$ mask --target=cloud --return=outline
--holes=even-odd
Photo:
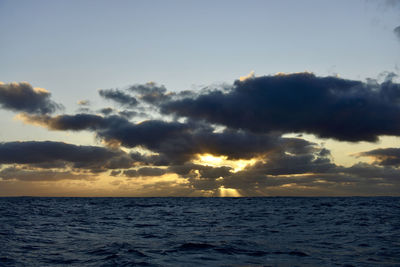
[[[131,153],[126,165],[117,164],[111,168],[110,160],[106,160],[108,168],[113,170],[111,175],[121,175],[129,177],[161,176],[167,173],[176,174],[188,182],[187,186],[196,192],[207,192],[212,195],[219,195],[222,187],[235,190],[242,196],[249,196],[271,194],[288,194],[295,192],[300,195],[306,192],[310,194],[333,194],[356,195],[393,192],[395,188],[400,189],[400,170],[385,163],[380,166],[368,164],[357,164],[350,167],[339,166],[332,162],[329,150],[316,144],[300,138],[285,138],[278,135],[253,133],[240,130],[227,129],[217,132],[211,127],[201,123],[188,122],[184,123],[156,121],[145,121],[141,123],[133,123],[114,116],[114,121],[107,118],[94,128],[90,122],[88,129],[105,139],[115,139],[127,147],[144,147],[157,154],[148,155],[135,152]],[[209,153],[215,155],[224,155],[232,159],[255,158],[256,162],[235,173],[231,166],[210,166],[199,164],[195,164],[191,161],[196,158],[199,153]],[[373,151],[361,155],[397,155],[397,150],[393,152],[388,151]],[[2,163],[10,163],[37,162],[33,159],[17,160],[4,157]],[[64,129],[69,125],[74,126],[69,117],[68,123],[56,126]],[[83,168],[92,164],[83,162]],[[105,162],[97,159],[101,166]],[[56,159],[61,157],[56,155],[51,157]],[[12,151],[19,151],[12,146]],[[110,157],[115,160],[120,157]],[[69,159],[60,158],[65,161]],[[135,170],[131,168],[137,166]],[[165,166],[160,168],[155,166]]]
[[[266,188],[271,186],[271,182],[267,182],[269,177],[287,175],[285,176],[324,173],[328,173],[333,170],[335,170],[337,166],[330,161],[329,155],[324,148],[319,147],[315,144],[299,139],[289,139],[281,142],[281,144],[274,147],[262,156],[260,156],[254,164],[248,165],[242,170],[236,172],[229,166],[221,166],[217,167],[191,163],[189,162],[178,165],[172,165],[168,168],[169,172],[175,173],[183,177],[187,178],[191,185],[197,190],[212,190],[217,191],[222,186],[226,188],[231,188],[248,192],[244,195],[250,195],[255,193],[257,188]],[[281,185],[286,184],[285,179],[279,179]]]
[[[261,158],[255,164],[249,165],[240,171],[234,172],[228,166],[214,167],[190,163],[170,166],[168,170],[188,179],[191,186],[196,190],[206,190],[217,196],[221,187],[236,190],[241,196],[269,195],[290,194],[303,194],[307,192],[313,195],[338,195],[391,194],[400,188],[400,169],[389,166],[377,166],[365,163],[359,163],[349,167],[339,166],[332,162],[329,152],[325,148],[310,144],[300,149],[293,149],[287,146],[282,146],[278,149],[270,151]]]
[[[135,97],[129,95],[120,90],[116,89],[102,89],[100,90],[99,91],[99,95],[106,99],[112,100],[120,104],[120,105],[132,107],[137,105],[139,103],[138,102]]]
[[[50,99],[51,95],[47,90],[40,88],[33,88],[30,84],[26,82],[14,83],[4,83],[0,82],[0,104],[2,108],[7,109],[14,111],[21,112],[26,112],[40,114],[46,114],[55,112],[57,110],[62,108],[61,105],[56,103]]]
[[[216,192],[223,184],[224,177],[228,177],[232,175],[232,168],[228,166],[215,167],[197,164],[190,163],[186,163],[181,165],[174,165],[169,167],[168,170],[181,176],[182,177],[187,178],[190,185],[193,189],[197,190],[201,190],[214,191],[213,195],[217,193]]]
[[[106,116],[107,116],[113,113],[115,111],[111,108],[110,107],[106,108],[102,108],[101,110],[98,111],[101,113]]]
[[[176,100],[172,100],[162,104],[161,111],[165,114],[169,114],[226,126],[233,129],[240,129],[257,133],[268,133],[276,131],[284,133],[311,133],[323,138],[331,138],[343,141],[377,141],[380,135],[400,136],[400,85],[389,80],[381,84],[377,83],[373,85],[353,80],[343,79],[336,77],[318,77],[310,73],[297,73],[293,74],[258,77],[242,81],[236,81],[229,91],[218,89],[201,94],[196,97],[186,97]]]
[[[400,170],[396,168],[393,168],[389,166],[375,166],[370,164],[364,163],[359,163],[347,168],[341,168],[340,170],[344,173],[358,177],[358,181],[367,180],[372,184],[390,184],[398,186],[400,185],[399,174],[400,176]]]
[[[136,170],[128,170],[124,171],[124,175],[128,177],[138,177],[157,176],[161,176],[167,173],[167,170],[159,168],[147,167],[143,167]]]
[[[72,180],[93,180],[94,178],[93,176],[85,174],[76,174],[69,171],[65,171],[43,170],[30,170],[12,167],[4,169],[0,171],[0,177],[4,180],[9,180],[13,179],[21,181],[49,181]]]
[[[291,146],[294,150],[296,145],[299,145],[299,149],[309,142],[299,139],[281,138],[280,135],[272,134],[253,133],[240,130],[226,129],[221,132],[215,132],[213,127],[203,123],[191,122],[182,123],[176,121],[168,122],[160,120],[149,120],[138,123],[133,123],[122,117],[116,116],[103,117],[89,114],[61,115],[53,117],[45,115],[29,115],[25,114],[20,116],[25,122],[43,125],[52,130],[87,130],[95,132],[98,138],[105,140],[107,142],[118,143],[122,146],[129,148],[144,147],[160,155],[143,159],[147,162],[172,163],[182,163],[187,161],[199,154],[225,155],[230,159],[249,159],[264,154],[270,150],[282,145]]]
[[[108,127],[110,123],[113,119],[109,117],[105,117],[97,115],[89,114],[85,113],[81,113],[73,115],[60,115],[53,117],[46,115],[32,115],[23,113],[18,115],[17,117],[26,123],[37,124],[45,127],[51,130],[70,130],[74,131],[89,130],[96,130],[96,129]]]
[[[376,149],[356,154],[356,156],[363,157],[370,157],[374,158],[376,164],[384,166],[395,166],[399,167],[400,165],[400,148],[379,148],[381,149]]]
[[[232,168],[227,166],[217,167],[203,166],[199,168],[199,170],[200,178],[215,179],[222,177],[224,177],[230,175],[231,173]]]
[[[165,87],[161,85],[162,86],[159,86],[152,82],[150,82],[145,84],[139,85],[134,85],[128,88],[129,91],[135,93],[139,99],[143,101],[148,103],[155,104],[163,102],[169,100],[173,94],[174,93],[166,93],[167,91]]]
[[[35,167],[42,168],[65,168],[68,164],[71,168],[82,169],[89,169],[94,172],[103,171],[108,169],[129,168],[133,165],[133,161],[131,157],[123,151],[117,150],[113,150],[102,147],[90,146],[81,146],[58,142],[44,141],[40,142],[34,141],[28,141],[26,142],[14,142],[0,143],[0,164],[28,164]]]
[[[277,161],[263,164],[257,164],[244,170],[225,177],[218,186],[222,186],[238,190],[241,195],[264,195],[266,194],[279,195],[282,188],[290,189],[286,194],[292,190],[291,194],[310,191],[318,195],[360,195],[393,194],[396,190],[400,190],[400,181],[398,178],[400,174],[400,170],[395,168],[374,166],[366,163],[361,163],[348,167],[338,166],[326,159],[315,157],[307,159],[302,156],[298,158],[288,157],[283,157],[279,159],[280,162],[278,168],[274,165]],[[215,186],[213,190],[218,190]],[[292,166],[293,162],[296,166]]]
[[[184,177],[192,177],[192,178],[196,177],[210,179],[216,179],[220,177],[224,177],[230,175],[231,175],[232,169],[231,167],[227,166],[216,167],[203,165],[199,164],[189,163],[185,163],[181,165],[173,165],[168,168],[169,172],[175,173],[180,175]]]
[[[330,159],[316,155],[311,153],[302,155],[289,155],[284,152],[282,153],[274,153],[266,158],[266,163],[259,162],[259,163],[254,165],[251,169],[246,170],[255,173],[261,173],[265,175],[288,175],[310,173],[325,173],[336,166],[330,162]]]

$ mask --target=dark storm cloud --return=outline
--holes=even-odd
[[[99,91],[99,95],[106,99],[112,100],[124,106],[135,106],[139,103],[138,102],[135,97],[131,96],[120,90],[116,89],[102,89],[100,90]]]
[[[215,179],[222,177],[225,177],[231,175],[232,168],[228,166],[215,167],[207,166],[199,166],[198,169],[200,176],[200,178]]]
[[[216,90],[194,97],[190,97],[169,101],[163,104],[161,110],[165,114],[172,114],[198,120],[202,120],[212,123],[224,125],[231,128],[247,130],[257,133],[266,133],[275,131],[286,132],[302,132],[314,134],[320,137],[354,142],[359,141],[376,141],[380,135],[400,135],[400,85],[389,80],[381,84],[376,83],[374,86],[358,81],[342,79],[335,77],[318,77],[310,73],[300,73],[294,74],[259,77],[235,82],[231,90]]]
[[[169,172],[175,173],[182,177],[187,179],[191,187],[196,190],[218,190],[219,187],[223,185],[223,181],[224,177],[230,177],[232,174],[232,168],[228,166],[224,166],[216,167],[197,164],[187,162],[181,165],[173,165],[168,168]]]
[[[65,171],[43,170],[31,170],[12,167],[4,169],[0,171],[0,177],[4,180],[9,180],[13,179],[23,181],[32,181],[30,182],[39,181],[50,181],[71,180],[91,180],[95,179],[92,176],[83,174],[76,174],[69,171]]]
[[[144,146],[152,150],[159,149],[162,144],[169,145],[164,142],[169,139],[171,142],[181,134],[184,134],[186,129],[190,129],[188,125],[177,122],[167,122],[159,120],[153,120],[141,122],[136,124],[131,122],[124,117],[114,115],[106,117],[89,114],[61,115],[52,117],[45,115],[33,115],[23,114],[21,116],[25,122],[40,124],[52,130],[65,130],[80,131],[85,130],[94,131],[98,137],[107,141],[117,141],[123,146],[130,148],[138,146]]]
[[[289,146],[281,146],[275,150],[271,151],[252,165],[248,166],[244,169],[237,173],[232,174],[232,178],[243,176],[246,177],[255,177],[280,176],[284,175],[288,176],[293,175],[324,173],[336,172],[337,166],[331,162],[330,155],[325,148],[320,147],[315,144],[303,142],[304,148],[299,149],[299,143],[297,148],[293,149]]]
[[[26,122],[40,124],[52,130],[75,130],[73,131],[85,130],[94,131],[98,137],[108,142],[112,142],[116,141],[123,146],[130,148],[138,146],[143,146],[151,150],[171,154],[175,152],[181,152],[177,157],[182,157],[182,150],[187,149],[189,147],[181,148],[177,147],[177,145],[192,141],[190,134],[190,126],[179,122],[167,122],[159,120],[151,120],[136,124],[129,121],[125,117],[115,116],[104,117],[90,114],[62,115],[53,117],[49,116],[27,115],[28,114],[21,115]]]
[[[199,154],[208,153],[216,155],[226,155],[229,159],[250,158],[262,154],[276,146],[281,140],[278,136],[260,135],[230,130],[228,130],[218,133],[213,132],[212,129],[200,127],[197,125],[174,122],[147,121],[137,125],[129,125],[125,128],[113,129],[109,129],[98,134],[104,137],[121,141],[122,145],[130,147],[139,146],[143,146],[161,155],[151,156],[147,157],[145,161],[155,164],[160,164],[168,162],[185,162],[193,158],[195,154]]]
[[[61,160],[73,162],[105,160],[116,154],[104,148],[88,146],[79,146],[58,142],[45,141],[43,142],[30,141],[26,142],[16,142],[0,143],[0,163],[19,163],[23,164],[30,163],[37,163]]]
[[[267,163],[258,162],[251,170],[251,172],[256,173],[260,173],[270,175],[289,175],[293,174],[314,173],[325,173],[336,166],[330,162],[330,159],[324,157],[320,157],[314,154],[293,155],[289,155],[283,152],[284,153],[273,153],[266,158]]]
[[[363,152],[356,154],[356,156],[367,157],[372,157],[375,159],[375,163],[384,166],[400,166],[400,148],[382,148],[380,149],[376,149],[369,151]]]
[[[41,142],[31,141],[25,142],[14,142],[0,143],[0,164],[29,164],[36,167],[45,168],[60,168],[64,167],[68,164],[72,164],[71,167],[76,168],[80,168],[96,170],[114,169],[121,168],[130,168],[133,163],[132,159],[124,152],[117,150],[111,150],[106,148],[93,146],[81,146],[57,142],[45,141]]]
[[[142,122],[136,124],[120,120],[121,123],[115,124],[115,127],[109,127],[103,130],[96,132],[99,136],[107,140],[119,140],[123,146],[130,147],[134,147],[142,145],[151,150],[156,150],[168,140],[170,141],[169,145],[172,145],[174,139],[179,137],[180,134],[185,132],[188,126],[182,123],[176,122],[167,122],[159,120],[151,120]]]
[[[39,124],[46,127],[51,130],[68,130],[79,131],[83,130],[96,131],[101,137],[112,139],[116,139],[120,141],[127,147],[133,147],[137,145],[145,145],[151,147],[153,143],[157,143],[161,140],[169,138],[170,136],[178,133],[188,126],[184,124],[176,122],[166,122],[159,120],[151,120],[136,124],[129,121],[125,118],[120,116],[111,116],[105,117],[97,115],[89,114],[61,115],[53,117],[45,115],[34,115],[22,114],[21,117],[26,122]]]
[[[145,167],[138,169],[138,171],[137,171],[140,176],[160,176],[166,173],[166,170],[158,168]]]
[[[211,179],[216,179],[220,177],[225,177],[229,175],[231,175],[232,168],[228,166],[215,167],[198,164],[190,163],[185,163],[181,165],[173,165],[168,168],[169,172],[175,173],[182,176],[183,177],[195,177]]]
[[[42,114],[52,113],[58,109],[63,107],[50,99],[51,95],[48,91],[40,88],[33,88],[30,84],[26,82],[14,83],[9,83],[5,84],[0,82],[0,104],[2,108],[20,112],[22,111],[31,113]]]
[[[368,179],[372,183],[395,183],[400,184],[400,170],[389,166],[376,166],[366,163],[359,163],[347,168],[339,168],[342,172],[348,175],[353,175],[362,179]]]
[[[172,165],[181,164],[196,157],[196,154],[204,154],[223,155],[230,159],[249,159],[259,156],[283,146],[290,153],[306,153],[315,145],[300,138],[283,138],[277,134],[268,134],[247,132],[242,130],[226,129],[216,133],[213,127],[203,123],[189,121],[184,123],[174,121],[170,122],[158,120],[150,120],[139,123],[133,123],[122,117],[116,116],[105,117],[88,114],[78,114],[76,115],[62,115],[53,117],[47,116],[34,116],[24,115],[25,120],[32,123],[39,123],[53,130],[85,130],[94,131],[98,137],[108,142],[117,143],[127,148],[144,147],[159,155],[145,156],[132,155],[137,160],[150,165]]]
[[[147,157],[146,161],[158,162],[158,164],[168,162],[185,162],[193,158],[195,154],[209,153],[216,155],[226,155],[229,159],[250,158],[262,154],[276,146],[285,139],[275,136],[248,133],[240,131],[228,130],[218,133],[213,132],[212,128],[202,126],[197,124],[173,122],[167,122],[155,120],[141,122],[140,124],[124,123],[117,126],[97,131],[97,135],[106,140],[117,140],[123,146],[131,148],[142,146],[160,155]]]
[[[128,170],[124,171],[124,175],[128,177],[138,177],[157,176],[161,176],[167,173],[167,170],[159,168],[147,167],[143,167],[136,170]]]
[[[127,123],[129,122],[125,118],[114,116],[104,117],[102,116],[84,113],[80,113],[73,115],[60,115],[52,117],[47,115],[36,115],[22,114],[20,115],[23,120],[28,123],[38,124],[46,127],[51,130],[70,130],[74,131],[89,130],[95,130],[109,127],[114,124]]]

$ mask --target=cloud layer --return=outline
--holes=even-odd
[[[306,133],[314,134],[324,138],[332,138],[343,141],[376,141],[380,135],[400,135],[400,85],[387,81],[381,84],[368,84],[358,81],[342,79],[335,77],[318,77],[310,73],[293,74],[257,77],[236,82],[229,91],[218,89],[194,97],[186,98],[166,102],[162,105],[161,111],[166,114],[172,114],[193,119],[202,120],[236,129],[241,129],[259,133],[267,133],[272,131]]]
[[[88,176],[87,173],[95,173],[104,172],[113,169],[122,169],[132,167],[134,163],[133,159],[127,154],[120,150],[112,150],[107,148],[94,146],[81,146],[59,142],[43,141],[39,142],[35,141],[28,141],[26,142],[14,142],[0,143],[0,164],[12,164],[12,167],[5,168],[0,173],[0,177],[4,179],[9,179],[11,178],[27,180],[30,178],[38,180],[42,179],[45,180],[78,179],[80,177],[85,180]]]
[[[376,149],[355,154],[360,160],[368,157],[373,159],[371,163],[361,162],[348,167],[341,166],[335,163],[329,150],[323,145],[303,139],[301,133],[310,133],[320,137],[352,142],[365,141],[377,141],[381,135],[400,136],[400,85],[392,81],[393,74],[382,83],[372,80],[364,82],[333,77],[318,77],[308,72],[258,77],[252,75],[228,85],[205,88],[197,92],[168,92],[166,88],[153,83],[131,86],[124,89],[107,89],[98,91],[101,97],[116,102],[120,108],[101,108],[97,114],[88,108],[75,114],[50,115],[55,109],[46,108],[53,102],[46,90],[33,112],[28,104],[9,109],[21,112],[17,117],[27,123],[41,126],[53,131],[90,132],[105,146],[82,146],[51,141],[39,142],[33,141],[0,143],[0,177],[4,181],[16,180],[31,181],[90,180],[100,174],[116,179],[111,185],[122,187],[123,183],[142,183],[142,190],[152,190],[160,195],[177,194],[218,195],[224,189],[232,190],[242,196],[291,194],[296,195],[345,195],[394,194],[400,187],[400,148]],[[285,137],[289,133],[299,133],[298,137]],[[25,86],[32,91],[40,94],[40,90]]]

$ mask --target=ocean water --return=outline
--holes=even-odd
[[[23,198],[0,198],[0,266],[400,266],[400,198],[385,197],[317,198],[156,198]]]

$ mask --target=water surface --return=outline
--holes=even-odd
[[[24,198],[0,198],[0,266],[400,266],[400,198],[384,197],[358,198],[165,198]]]

